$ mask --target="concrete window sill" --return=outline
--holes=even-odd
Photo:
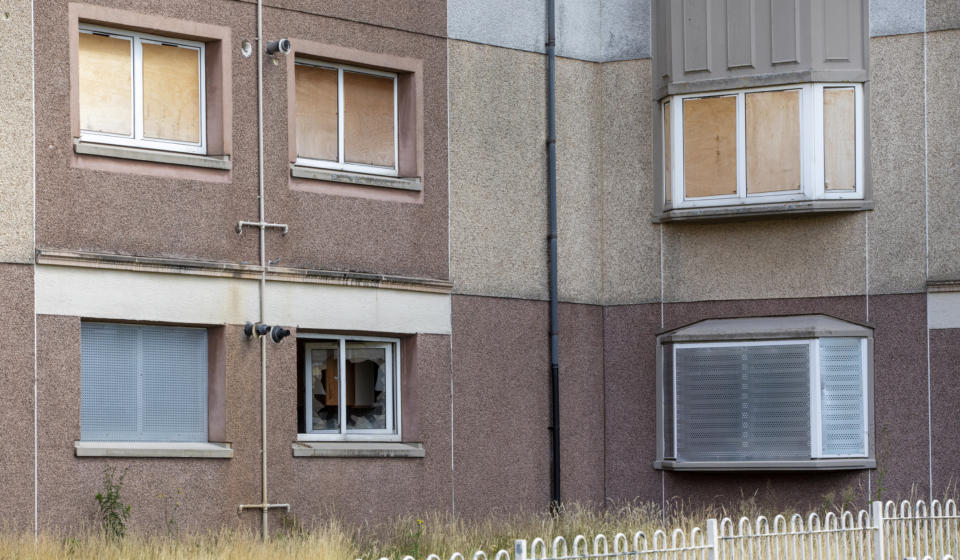
[[[291,164],[291,176],[295,178],[307,179],[374,187],[396,189],[408,191],[419,192],[423,190],[422,181],[418,178],[401,178],[348,172]]]
[[[424,458],[425,452],[422,443],[382,442],[333,442],[299,441],[292,444],[293,456],[298,457],[353,458]]]
[[[665,460],[655,461],[653,467],[657,469],[677,471],[817,471],[859,470],[876,468],[876,461],[872,458],[850,458],[848,459],[819,459],[804,461],[722,461],[700,462]]]
[[[76,154],[117,158],[156,163],[223,170],[229,170],[233,167],[229,156],[216,156],[171,152],[124,146],[88,142],[74,139],[74,150]]]
[[[229,444],[221,443],[183,442],[97,442],[75,441],[75,453],[77,457],[149,458],[193,458],[216,459],[229,459],[233,457],[233,450]]]
[[[873,210],[873,202],[869,200],[817,200],[815,201],[787,202],[730,206],[673,209],[654,214],[651,219],[653,223],[682,222],[711,222],[767,218],[781,216],[789,216],[835,212],[851,212]]]

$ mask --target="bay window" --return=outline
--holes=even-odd
[[[664,210],[690,208],[864,198],[863,92],[860,84],[807,83],[780,86],[669,96],[661,103]]]
[[[872,466],[872,336],[869,328],[822,315],[808,316],[708,320],[661,335],[658,346],[660,377],[658,381],[658,468],[702,470],[783,470],[866,468]]]

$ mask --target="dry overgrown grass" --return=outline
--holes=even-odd
[[[686,513],[680,508],[664,521],[659,507],[648,503],[601,509],[569,505],[557,514],[492,514],[482,521],[469,521],[442,514],[401,518],[388,525],[376,528],[350,526],[331,520],[306,529],[290,517],[269,541],[263,542],[255,532],[236,530],[182,535],[179,539],[161,536],[130,535],[121,541],[110,540],[97,533],[75,536],[41,535],[36,543],[32,535],[0,535],[0,559],[33,559],[66,558],[85,560],[147,559],[153,560],[192,559],[357,559],[400,558],[408,554],[421,559],[432,553],[446,559],[457,550],[469,558],[478,548],[490,553],[502,549],[512,550],[514,538],[525,538],[565,536],[570,540],[579,533],[591,538],[599,532],[612,536],[618,532],[631,534],[639,529],[651,535],[656,529],[701,526],[705,519],[722,512],[710,508]],[[756,515],[752,501],[747,500],[736,514]]]
[[[225,529],[215,532],[181,534],[179,538],[132,533],[120,541],[110,539],[95,530],[68,535],[42,534],[36,542],[32,534],[16,534],[0,531],[0,559],[46,559],[109,560],[132,559],[159,560],[188,559],[309,559],[313,560],[348,559],[376,560],[382,557],[397,559],[409,555],[421,560],[434,553],[444,560],[457,551],[469,559],[477,549],[487,552],[489,559],[499,549],[512,550],[514,539],[543,537],[549,543],[553,537],[564,536],[570,544],[576,535],[585,535],[591,542],[594,535],[602,533],[610,538],[617,533],[624,533],[632,540],[633,532],[642,531],[649,537],[660,528],[669,533],[680,527],[688,533],[694,527],[704,527],[707,518],[772,516],[773,512],[760,507],[753,496],[743,496],[732,509],[717,506],[688,509],[679,501],[672,502],[668,509],[670,513],[664,518],[659,504],[637,503],[602,508],[568,505],[555,514],[543,513],[524,514],[493,511],[483,520],[455,518],[447,514],[434,514],[420,517],[406,516],[383,525],[344,524],[329,514],[325,520],[306,527],[293,517],[286,517],[271,539],[265,542],[253,530]],[[818,509],[821,513],[849,507],[851,494],[837,501],[832,493],[824,496]]]

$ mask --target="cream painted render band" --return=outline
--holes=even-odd
[[[951,329],[960,328],[960,292],[934,292],[927,295],[927,307],[928,329]]]
[[[41,314],[135,321],[152,321],[191,324],[241,324],[258,318],[257,281],[245,279],[180,275],[44,265],[38,265],[36,273],[36,313]],[[265,297],[265,321],[271,324],[323,330],[353,330],[400,334],[424,333],[431,334],[451,334],[451,300],[449,295],[346,286],[268,282]]]

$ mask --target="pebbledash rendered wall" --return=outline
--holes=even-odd
[[[957,483],[954,384],[960,373],[953,357],[960,317],[956,296],[960,257],[956,245],[960,216],[956,102],[960,11],[952,2],[869,1],[869,156],[874,210],[841,214],[712,223],[652,223],[656,195],[654,91],[649,2],[559,3],[557,81],[560,232],[562,494],[565,500],[610,503],[639,500],[658,504],[732,502],[753,496],[764,503],[795,509],[851,497],[860,503],[877,496],[938,495]],[[454,282],[454,481],[458,512],[482,514],[492,507],[540,507],[549,494],[549,360],[546,352],[547,290],[543,21],[541,3],[449,1],[448,8],[450,99],[451,276]],[[679,473],[656,471],[655,334],[707,318],[824,313],[875,327],[876,432],[878,468],[870,470],[782,473]],[[503,412],[482,431],[475,431],[467,411],[496,404]],[[929,305],[944,309],[942,322],[927,322]],[[487,484],[487,494],[474,499],[470,488]],[[586,336],[599,320],[603,336]],[[484,376],[475,368],[489,364]]]
[[[870,156],[874,210],[847,214],[718,223],[652,223],[656,184],[651,6],[649,0],[559,0],[557,77],[561,353],[561,483],[563,499],[599,505],[634,500],[658,503],[735,501],[747,496],[797,509],[850,495],[857,500],[942,492],[959,477],[956,400],[960,338],[960,209],[960,106],[955,100],[960,61],[960,8],[950,1],[876,0],[869,5]],[[74,154],[70,103],[70,2],[0,1],[0,45],[20,55],[1,57],[0,261],[1,311],[9,326],[0,333],[0,452],[0,484],[8,490],[2,521],[22,530],[73,528],[92,522],[103,467],[128,468],[125,491],[137,530],[162,531],[163,495],[180,494],[180,517],[191,527],[258,525],[258,512],[237,513],[237,506],[260,501],[259,346],[242,335],[242,322],[256,319],[256,281],[248,275],[211,275],[219,264],[239,269],[258,260],[257,230],[234,231],[237,220],[257,220],[256,62],[240,55],[239,42],[256,36],[256,4],[248,1],[88,0],[83,10],[121,10],[149,26],[165,18],[224,28],[229,41],[231,171],[211,172]],[[437,511],[475,517],[495,511],[543,510],[549,503],[549,402],[544,9],[542,1],[404,1],[387,10],[377,2],[264,1],[265,39],[284,37],[423,61],[423,195],[410,200],[384,197],[374,189],[333,193],[300,188],[290,178],[286,63],[264,65],[266,220],[291,225],[288,235],[267,231],[267,257],[293,269],[365,272],[414,280],[406,315],[397,314],[398,283],[361,287],[341,298],[338,285],[270,281],[267,319],[309,332],[359,332],[403,337],[403,440],[424,444],[425,458],[295,458],[297,355],[293,340],[267,345],[270,502],[291,503],[293,516],[305,523],[331,515],[378,522],[402,513]],[[826,473],[667,473],[655,469],[655,334],[707,317],[823,313],[875,326],[877,469]],[[225,440],[235,449],[233,459],[76,458],[72,444],[80,438],[80,325],[83,318],[223,326]],[[384,301],[376,313],[350,304],[371,298]],[[131,257],[169,264],[156,270],[130,263]],[[203,274],[171,272],[180,263]]]

